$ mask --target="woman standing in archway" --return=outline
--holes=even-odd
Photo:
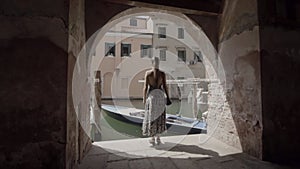
[[[155,136],[156,138],[156,143],[159,144],[161,143],[160,134],[166,130],[166,113],[165,106],[166,104],[165,93],[167,98],[167,105],[172,104],[169,98],[169,94],[168,89],[166,83],[166,76],[164,72],[159,69],[159,58],[155,56],[152,62],[152,69],[145,73],[145,79],[143,95],[143,102],[145,105],[145,117],[143,123],[142,130],[144,135],[152,137],[149,142],[153,145],[155,145]]]

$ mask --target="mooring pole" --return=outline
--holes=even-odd
[[[192,99],[193,112],[194,118],[197,119],[198,112],[197,111],[197,83],[193,83],[193,101]]]

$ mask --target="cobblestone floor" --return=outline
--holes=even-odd
[[[241,151],[216,140],[205,135],[189,135],[185,136],[180,136],[162,137],[162,144],[154,146],[150,145],[147,138],[142,138],[126,140],[95,142],[90,150],[78,167],[80,169],[158,169],[290,169],[286,167],[262,161],[241,152]]]

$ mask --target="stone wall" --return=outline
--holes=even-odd
[[[67,110],[67,134],[66,157],[66,168],[74,168],[75,165],[81,161],[85,154],[89,149],[91,141],[89,137],[90,123],[90,114],[89,110],[90,94],[90,89],[88,83],[88,74],[86,74],[86,64],[83,65],[75,62],[80,60],[79,55],[82,55],[80,59],[85,59],[85,54],[84,45],[86,40],[85,27],[85,0],[70,0],[69,19],[69,32],[68,55],[68,87]],[[73,79],[78,73],[83,76],[82,83],[79,83]],[[78,92],[75,96],[73,90],[77,91],[81,91],[81,99],[78,99]],[[79,66],[83,71],[76,71],[76,66]]]
[[[89,125],[88,102],[76,102],[75,106],[84,118],[83,129],[77,120],[72,98],[72,85],[73,69],[78,55],[85,41],[85,27],[87,34],[87,39],[96,31],[101,28],[115,15],[132,7],[127,5],[111,3],[101,0],[89,0],[85,2],[81,0],[63,0],[41,1],[36,0],[18,1],[2,0],[0,8],[0,61],[1,65],[0,69],[0,88],[5,89],[0,92],[1,113],[2,117],[0,121],[0,168],[72,168],[83,156],[90,142],[89,138],[86,134],[86,129]],[[266,160],[289,163],[297,160],[300,149],[298,145],[300,138],[298,132],[299,125],[298,121],[300,108],[298,103],[300,62],[299,55],[299,15],[294,21],[287,18],[278,18],[274,6],[267,0],[258,1],[254,0],[229,0],[225,2],[223,14],[220,18],[220,23],[216,22],[215,16],[205,17],[189,15],[190,18],[202,27],[214,45],[218,44],[218,56],[212,66],[217,73],[220,83],[210,83],[208,127],[209,134],[228,144],[241,149],[247,153]],[[89,91],[87,73],[80,74],[87,78],[77,88]],[[219,39],[216,36],[214,24],[220,25]],[[89,92],[85,92],[83,99],[89,98]],[[256,2],[258,2],[259,12]]]
[[[261,142],[262,128],[261,105],[260,61],[259,52],[259,37],[257,11],[257,7],[256,0],[234,0],[232,1],[225,1],[224,11],[220,22],[220,38],[217,63],[218,71],[218,76],[221,84],[213,83],[209,85],[209,104],[210,102],[208,121],[208,133],[226,143],[241,149],[245,152],[254,156],[261,158],[261,151],[262,147]]]
[[[295,15],[283,17],[281,12],[276,10],[275,4],[265,0],[259,2],[260,39],[262,78],[262,101],[263,123],[264,128],[262,141],[263,143],[263,159],[280,163],[292,163],[299,166],[298,158],[299,160],[300,146],[299,147],[300,139],[299,130],[300,125],[299,121],[300,117],[299,95],[300,91],[300,78],[299,74],[300,70],[300,47],[299,49],[300,39],[299,14]],[[286,7],[281,5],[281,9],[298,7],[295,5]],[[298,12],[300,10],[295,8]],[[299,9],[299,1],[298,4]]]
[[[220,77],[220,83],[211,83],[210,86],[211,91],[209,96],[210,100],[209,126],[208,133],[228,144],[244,150],[244,151],[257,157],[261,157],[261,135],[262,131],[260,89],[260,71],[259,44],[259,38],[256,0],[248,1],[243,1],[226,1],[224,13],[220,20],[219,54],[217,59],[210,55],[210,60],[214,60],[212,64],[219,76],[210,76],[210,78]],[[88,1],[86,7],[86,25],[88,37],[101,28],[115,15],[131,7],[128,6],[99,1]],[[196,24],[204,26],[204,30],[209,35],[209,39],[216,44],[215,36],[218,35],[216,30],[219,24],[216,17],[202,17],[194,15],[188,15]]]
[[[90,1],[86,1],[86,10],[85,15],[86,25],[86,29],[87,39],[89,39],[94,33],[100,29],[113,17],[119,13],[127,9],[131,8],[132,7],[127,5],[121,4],[111,3],[104,0],[88,0]]]
[[[67,66],[68,56],[67,52],[68,42],[68,1],[57,0],[49,1],[40,1],[34,0],[14,2],[14,1],[5,0],[1,1],[0,14],[0,61],[1,65],[0,69],[0,86],[1,90],[0,95],[1,110],[0,131],[0,168],[65,168],[66,120],[67,76]]]
[[[216,49],[218,48],[218,29],[219,25],[218,20],[219,20],[218,18],[219,16],[218,15],[212,16],[205,16],[197,15],[187,14],[187,15],[191,20],[195,22],[195,24],[199,25],[211,42]]]

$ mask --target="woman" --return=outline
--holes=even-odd
[[[149,142],[153,145],[155,145],[155,136],[156,138],[156,143],[159,144],[161,143],[160,134],[166,130],[166,115],[165,106],[166,102],[165,95],[166,93],[167,101],[170,104],[168,89],[166,83],[166,76],[164,72],[159,70],[159,58],[155,56],[152,62],[152,69],[145,73],[145,79],[143,97],[143,102],[145,105],[145,116],[142,129],[144,135],[152,137]]]

